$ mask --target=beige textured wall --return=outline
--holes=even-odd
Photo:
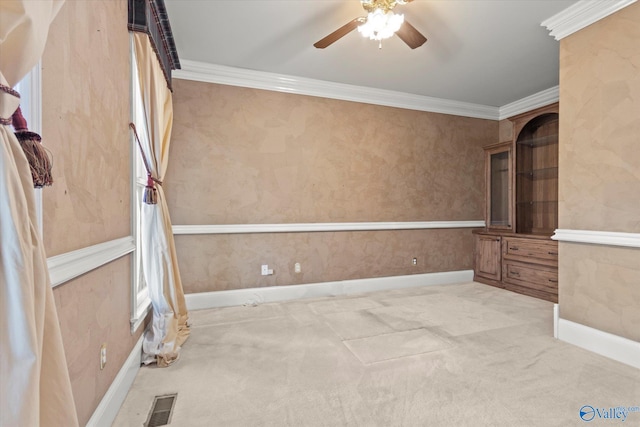
[[[130,235],[130,195],[129,94],[129,40],[127,28],[127,4],[125,0],[101,1],[69,1],[63,7],[52,26],[42,61],[43,101],[43,130],[46,146],[52,151],[54,185],[44,191],[44,240],[47,254],[51,256]]]
[[[52,256],[130,235],[129,142],[128,128],[129,114],[129,38],[127,28],[127,0],[102,0],[98,1],[67,1],[52,25],[42,61],[43,95],[43,129],[44,141],[53,154],[55,184],[44,190],[44,238],[47,255]],[[139,335],[131,336],[129,323],[131,270],[130,257],[124,257],[54,289],[74,397],[81,426],[87,422],[131,351]],[[101,343],[107,343],[108,363],[104,370],[99,370],[99,352]]]
[[[321,282],[469,269],[473,269],[473,236],[469,229],[450,230],[422,230],[343,232],[289,233],[229,235],[176,235],[176,243],[182,278],[186,293]],[[268,264],[275,274],[271,276],[260,276],[260,264]],[[301,273],[294,273],[295,262],[301,263]],[[418,266],[413,266],[411,262],[413,257],[418,258]]]
[[[165,185],[173,224],[234,224],[393,221],[478,220],[484,218],[483,146],[497,141],[498,122],[328,99],[181,80],[174,80],[174,123],[169,166]],[[472,241],[469,229],[441,231],[340,233],[239,236],[178,236],[177,240],[181,269],[187,292],[407,274],[419,272],[472,269]],[[259,275],[259,266],[264,263],[274,264],[276,275],[266,280]],[[297,261],[302,263],[305,274],[293,276],[286,271]],[[418,270],[409,265],[414,252],[425,254]],[[452,253],[453,259],[437,263],[443,253]],[[317,244],[327,252],[318,255]]]
[[[133,337],[130,332],[129,316],[130,296],[130,257],[124,257],[56,288],[54,292],[58,311],[72,387],[80,424],[84,426],[93,413],[124,363],[142,332],[141,327]],[[100,348],[103,343],[107,345],[107,363],[104,370],[100,370],[99,355]]]
[[[499,142],[512,141],[514,136],[513,133],[514,129],[513,122],[508,119],[504,119],[499,121]]]
[[[639,233],[640,228],[640,77],[640,3],[636,3],[562,40],[560,44],[560,146],[559,227],[565,229],[600,230]],[[559,294],[561,317],[634,340],[640,341],[640,285],[640,250],[567,243],[560,245]]]

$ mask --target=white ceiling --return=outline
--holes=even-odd
[[[378,43],[364,38],[355,30],[325,49],[315,49],[314,43],[354,18],[366,15],[358,0],[233,0],[229,1],[185,0],[164,0],[180,59],[238,68],[388,90],[489,106],[500,107],[555,86],[558,82],[559,44],[540,23],[573,4],[577,0],[417,0],[394,9],[429,39],[422,47],[412,50],[397,37],[384,41],[382,49],[378,49]]]

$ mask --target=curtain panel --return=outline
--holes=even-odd
[[[180,349],[190,334],[186,304],[178,266],[171,222],[165,196],[161,183],[167,170],[173,117],[172,94],[168,87],[161,66],[146,34],[134,32],[134,46],[145,120],[145,135],[139,135],[143,151],[148,163],[149,171],[156,182],[157,204],[142,204],[141,213],[141,252],[143,272],[148,287],[153,309],[153,318],[151,327],[146,331],[143,341],[143,362],[147,364],[157,362],[158,366],[168,366],[178,358]]]
[[[9,125],[12,114],[19,107],[19,97],[10,90],[35,66],[43,52],[50,24],[63,4],[63,0],[1,0],[0,6],[0,120],[0,257],[0,426],[74,426],[78,425],[61,335],[43,244],[37,226],[33,185],[29,164],[20,144]]]

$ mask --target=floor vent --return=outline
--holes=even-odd
[[[156,396],[149,416],[144,426],[147,427],[155,427],[167,425],[170,423],[172,413],[177,395],[178,394],[172,394],[170,395]]]

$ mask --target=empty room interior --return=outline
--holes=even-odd
[[[0,277],[2,284],[2,426],[513,426],[640,425],[640,3],[633,0],[484,1],[402,0],[292,1],[96,0],[0,0],[0,110],[3,127]],[[42,147],[52,166],[49,180],[38,183],[25,141]]]

